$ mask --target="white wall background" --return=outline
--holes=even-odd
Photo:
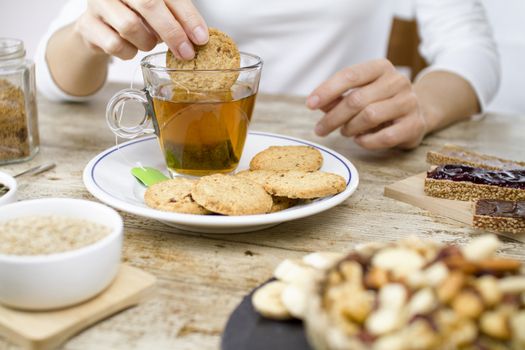
[[[0,37],[11,37],[20,39],[25,42],[28,57],[33,57],[39,40],[44,33],[52,19],[57,15],[60,9],[67,0],[0,0]]]
[[[502,84],[499,92],[489,109],[499,111],[525,113],[525,0],[483,0],[494,29],[494,34],[499,46],[502,60]],[[0,0],[0,37],[14,37],[24,40],[27,49],[28,57],[32,57],[35,51],[40,37],[66,0]],[[400,5],[400,13],[407,15],[409,13],[412,0],[398,0]]]

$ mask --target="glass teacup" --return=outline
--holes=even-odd
[[[215,173],[229,173],[237,167],[243,150],[257,94],[262,66],[262,60],[257,56],[241,52],[241,64],[239,69],[211,70],[179,70],[166,67],[165,58],[166,52],[146,56],[141,62],[141,66],[145,85],[145,90],[126,89],[119,92],[111,99],[107,107],[106,114],[108,125],[115,134],[123,138],[133,138],[146,134],[155,133],[158,137],[167,167],[171,175],[182,174],[200,176]],[[128,127],[121,125],[119,111],[127,100],[134,100],[143,104],[145,112],[144,117],[138,125]],[[149,127],[151,120],[153,128]]]

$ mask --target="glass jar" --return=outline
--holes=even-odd
[[[24,161],[31,159],[39,150],[39,141],[36,100],[35,73],[33,61],[26,59],[24,44],[21,40],[8,38],[0,38],[0,164]]]

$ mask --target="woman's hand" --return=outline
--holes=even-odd
[[[342,135],[349,137],[353,137],[356,143],[366,149],[383,149],[395,147],[409,149],[418,146],[428,130],[427,123],[421,110],[418,98],[409,79],[399,73],[387,59],[381,59],[351,66],[340,71],[323,83],[311,93],[307,100],[307,106],[312,109],[320,109],[326,113],[316,126],[315,131],[320,136],[325,136],[339,128]]]
[[[195,54],[192,43],[199,45],[205,44],[208,40],[208,29],[202,17],[194,6],[191,0],[89,0],[86,12],[76,21],[74,28],[81,36],[87,45],[96,52],[109,54],[125,60],[133,58],[138,50],[149,51],[153,49],[159,41],[164,41],[177,58],[192,59]]]

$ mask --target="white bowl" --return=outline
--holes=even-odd
[[[90,245],[74,250],[46,255],[10,255],[0,254],[0,303],[17,308],[35,310],[45,310],[65,307],[82,302],[96,295],[108,287],[115,277],[119,269],[122,247],[123,225],[122,219],[116,211],[102,204],[90,201],[75,199],[50,198],[23,201],[3,206],[0,211],[0,221],[13,218],[37,215],[58,215],[79,218],[108,226],[113,230],[109,235]]]
[[[8,187],[9,191],[0,197],[0,205],[11,203],[16,201],[17,185],[17,183],[15,179],[10,175],[6,173],[2,172],[0,172],[0,184],[2,184]]]

